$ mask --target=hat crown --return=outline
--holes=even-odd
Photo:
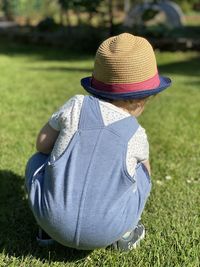
[[[96,54],[93,75],[95,79],[104,83],[133,83],[142,82],[152,78],[157,72],[157,66],[155,57],[153,49],[149,42],[145,39],[141,37],[136,36],[126,33],[124,33],[117,36],[112,37],[104,41],[99,47]]]
[[[132,47],[134,43],[134,41],[132,37],[132,41],[130,44],[129,39],[129,34],[124,33],[119,35],[114,38],[110,38],[110,41],[109,38],[105,44],[109,45],[110,53],[122,53],[126,52],[131,51]]]

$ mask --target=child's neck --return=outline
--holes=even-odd
[[[141,113],[141,107],[136,104],[137,105],[128,105],[125,101],[121,100],[116,100],[118,101],[112,101],[111,103],[124,111],[135,117],[138,117]]]

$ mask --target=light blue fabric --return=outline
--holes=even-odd
[[[78,129],[70,143],[59,159],[54,162],[49,162],[49,158],[39,153],[33,156],[28,162],[26,171],[27,187],[29,198],[30,206],[39,225],[54,239],[58,242],[64,245],[80,249],[93,249],[107,246],[122,237],[124,233],[135,228],[140,217],[151,188],[150,178],[143,164],[138,164],[135,176],[130,178],[126,168],[126,158],[127,144],[129,140],[137,130],[138,126],[137,120],[131,116],[116,122],[107,126],[104,125],[100,111],[98,99],[91,96],[85,96],[83,104]]]

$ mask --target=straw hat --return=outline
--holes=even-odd
[[[157,65],[154,52],[152,47],[146,39],[126,33],[124,33],[119,35],[109,38],[100,45],[96,53],[94,68],[92,77],[86,77],[81,80],[81,84],[85,90],[94,95],[105,98],[112,99],[128,99],[141,98],[156,94],[167,88],[171,85],[171,81],[168,77],[163,77],[158,74]]]

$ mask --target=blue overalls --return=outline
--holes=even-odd
[[[26,184],[30,206],[39,225],[56,241],[66,246],[81,249],[93,249],[107,246],[119,239],[128,231],[133,230],[137,224],[143,210],[145,203],[150,192],[151,185],[150,178],[143,164],[138,163],[134,177],[129,176],[126,167],[126,159],[127,145],[129,140],[134,134],[139,126],[137,121],[134,117],[130,116],[107,126],[104,125],[99,105],[98,99],[92,96],[85,96],[82,107],[78,129],[63,154],[54,162],[50,162],[48,156],[40,153],[35,154],[28,162],[26,172]]]

